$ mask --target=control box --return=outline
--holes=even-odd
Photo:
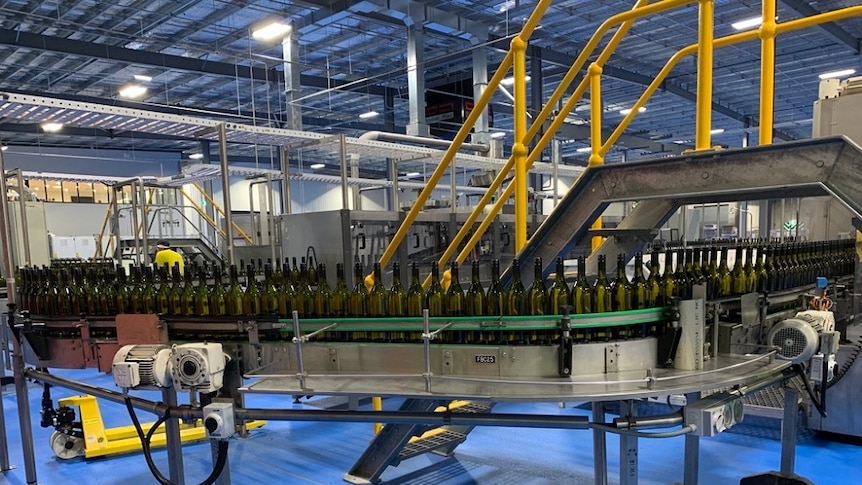
[[[140,373],[139,364],[136,362],[115,362],[112,366],[112,372],[116,386],[126,389],[136,388],[140,383]]]
[[[207,434],[210,439],[227,439],[236,432],[233,403],[215,402],[203,407],[203,421]]]
[[[694,424],[697,428],[694,434],[701,436],[713,436],[726,430],[743,421],[743,401],[741,396],[734,394],[723,392],[706,397],[685,406],[684,411],[684,421],[686,426]]]

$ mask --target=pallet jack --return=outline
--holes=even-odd
[[[45,428],[54,427],[55,431],[51,434],[49,445],[57,457],[63,459],[72,459],[82,455],[86,458],[94,458],[142,451],[142,445],[134,426],[130,425],[113,428],[105,428],[97,400],[94,396],[86,395],[74,396],[58,399],[58,408],[54,408],[50,394],[49,385],[45,385],[42,398],[41,426]],[[180,423],[180,436],[182,444],[206,440],[206,430],[200,419],[190,423]],[[151,447],[166,446],[166,435],[162,424],[151,439]],[[237,426],[243,426],[247,430],[258,428],[264,425],[267,421],[249,421]],[[73,405],[78,408],[81,420],[76,420],[76,415]],[[149,429],[153,423],[143,423],[142,428]]]

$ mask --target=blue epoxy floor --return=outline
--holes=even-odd
[[[389,470],[382,476],[385,484],[438,485],[493,484],[592,484],[592,441],[590,432],[543,429],[476,428],[450,459],[433,455],[417,457]],[[343,484],[342,476],[362,453],[371,438],[371,424],[347,424],[270,422],[264,428],[253,431],[249,439],[231,439],[230,471],[233,484]],[[38,428],[41,388],[33,386],[30,393],[30,407],[34,428],[39,484],[51,485],[75,482],[110,485],[155,483],[140,454],[89,460],[61,460],[53,456],[48,443],[51,430]],[[701,484],[720,485],[738,483],[741,477],[778,468],[780,444],[776,440],[744,434],[725,433],[717,437],[701,441]],[[797,454],[797,472],[820,485],[862,483],[858,465],[862,460],[862,446],[815,437],[801,440]],[[668,485],[682,480],[683,438],[640,440],[640,484]],[[3,474],[0,483],[25,484],[17,411],[12,385],[2,394],[9,439],[11,462],[16,468]],[[183,448],[187,484],[199,483],[209,472],[211,465],[209,444],[193,444]],[[571,406],[561,408],[555,404],[504,404],[495,406],[495,412],[586,415],[588,411]],[[125,407],[104,401],[101,405],[107,427],[130,424]],[[112,377],[90,371],[58,371],[62,375],[113,389]],[[292,406],[290,397],[253,397],[246,402],[249,407],[277,407]],[[610,483],[618,481],[618,441],[614,435],[608,435]],[[167,475],[166,454],[162,450],[153,452],[156,461]],[[67,390],[54,388],[53,399],[73,394]],[[385,402],[384,407],[393,408],[398,404],[395,400]],[[151,421],[153,417],[141,412],[141,421]],[[157,393],[141,393],[151,399],[158,399]]]

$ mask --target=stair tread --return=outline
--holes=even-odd
[[[403,460],[417,456],[440,448],[455,443],[459,443],[467,439],[465,434],[452,431],[445,431],[445,432],[421,439],[408,444],[401,451],[398,456],[399,460]]]

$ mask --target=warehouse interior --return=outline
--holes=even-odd
[[[851,0],[641,0],[594,2],[538,0],[264,0],[100,1],[2,0],[0,6],[0,191],[2,315],[0,319],[0,474],[11,484],[51,483],[83,474],[97,483],[413,483],[778,484],[836,483],[862,454],[855,406],[862,397],[860,268],[862,217],[862,6]]]

